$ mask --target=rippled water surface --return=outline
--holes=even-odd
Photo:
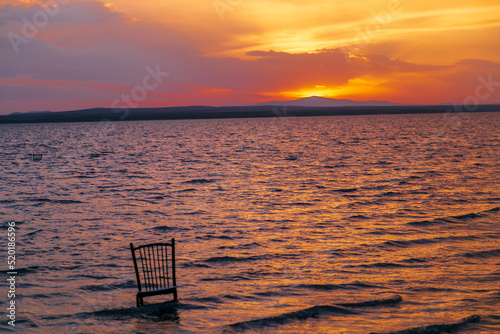
[[[500,159],[500,113],[479,113],[452,119],[444,115],[388,115],[341,117],[201,120],[139,122],[0,125],[0,215],[6,240],[7,221],[17,221],[17,331],[27,333],[197,333],[202,332],[317,333],[381,333],[439,324],[454,324],[463,333],[492,333],[500,330],[500,187],[498,183]],[[128,243],[140,244],[166,240],[176,237],[180,304],[163,303],[169,296],[146,298],[150,305],[135,308],[136,283]],[[43,160],[31,161],[30,153],[43,153]],[[480,322],[460,320],[471,315],[480,315]],[[0,307],[5,310],[8,298],[2,297]],[[5,316],[0,328],[9,331]],[[1,267],[6,277],[5,260]]]

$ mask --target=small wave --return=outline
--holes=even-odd
[[[185,231],[190,229],[185,228],[181,228],[172,226],[168,226],[164,225],[166,226],[158,226],[151,228],[152,230],[160,232],[177,231]]]
[[[195,239],[200,240],[220,239],[225,240],[233,240],[233,238],[226,235],[216,235],[208,234],[204,236],[199,236],[195,237]]]
[[[412,291],[417,292],[442,292],[440,293],[447,292],[454,292],[458,293],[462,291],[461,290],[450,288],[445,288],[427,287],[414,287],[409,289]]]
[[[215,303],[219,304],[224,302],[219,298],[215,297],[196,297],[191,299],[196,302],[207,303]]]
[[[388,334],[433,334],[446,333],[453,332],[469,324],[479,322],[481,318],[477,315],[474,315],[464,318],[460,321],[455,323],[449,324],[432,325],[408,329],[387,333]],[[376,333],[370,333],[373,334],[378,334]]]
[[[331,252],[330,255],[336,257],[344,257],[345,255],[340,252]]]
[[[268,317],[252,320],[235,323],[227,326],[230,332],[236,331],[240,332],[241,331],[261,329],[289,323],[295,321],[305,320],[311,318],[316,318],[322,315],[333,314],[338,314],[347,315],[358,314],[358,312],[351,310],[334,306],[326,305],[316,306],[293,312],[285,313],[280,315]],[[227,332],[227,330],[223,332]]]
[[[409,267],[408,265],[398,264],[399,263],[385,262],[376,262],[378,263],[366,264],[351,266],[345,266],[348,267],[352,267],[371,268],[396,268]]]
[[[155,216],[168,216],[170,215],[166,213],[161,211],[155,210],[145,210],[141,213],[146,214],[151,214]],[[145,201],[148,202],[149,204],[149,201]]]
[[[500,256],[500,249],[495,249],[491,250],[482,251],[472,252],[468,252],[464,254],[461,255],[461,256],[469,258],[480,258],[482,259],[487,258],[496,257]]]
[[[415,258],[408,258],[410,259],[406,259],[401,262],[408,263],[412,263],[410,264],[417,263],[427,263],[428,261],[427,259]]]
[[[125,178],[130,179],[152,179],[152,177],[145,175],[137,175],[137,173],[134,174],[136,175],[128,174],[130,175],[125,175]]]
[[[329,284],[300,284],[299,286],[298,284],[298,288],[308,289],[310,290],[329,291],[341,289],[345,289],[345,287],[341,285]]]
[[[417,195],[423,195],[421,194],[425,195],[430,193],[429,192],[424,190],[413,190],[408,192],[410,193],[408,194]],[[468,201],[463,201],[466,202]]]
[[[452,221],[440,218],[432,220],[425,220],[412,222],[408,222],[407,225],[415,226],[420,227],[420,226],[423,227],[441,224],[449,223],[453,222]]]
[[[196,215],[205,214],[206,212],[201,210],[197,210],[199,211],[185,212],[180,214],[189,215]]]
[[[407,247],[412,243],[409,241],[391,240],[384,242],[384,245],[397,247],[401,247],[403,248]]]
[[[335,165],[325,165],[324,168],[332,169],[344,167],[347,167],[347,165],[343,164],[339,164]]]
[[[185,268],[211,268],[210,266],[205,264],[193,262],[185,262],[179,265],[182,267]]]
[[[497,207],[493,208],[489,210],[483,211],[486,212],[496,212],[500,211],[500,207]]]
[[[481,217],[483,216],[483,214],[477,213],[471,213],[467,214],[455,216],[452,216],[452,218],[455,218],[460,220],[471,219]]]
[[[74,200],[54,200],[51,202],[62,204],[70,204],[83,203],[82,201]]]
[[[220,257],[212,257],[205,260],[204,261],[204,262],[209,263],[217,263],[238,262],[245,262],[258,260],[262,260],[268,257],[266,256],[259,256],[239,257],[226,256],[222,256]]]
[[[442,242],[451,241],[474,240],[480,238],[471,234],[470,236],[454,236],[444,237],[428,238],[408,240],[389,240],[384,242],[382,247],[388,246],[391,247],[405,248],[410,247],[416,245],[422,245]]]
[[[354,192],[358,190],[358,188],[339,188],[341,189],[338,189],[332,190],[336,192],[349,193]]]
[[[52,202],[52,200],[47,198],[29,198],[26,200],[30,201],[35,202]]]
[[[375,206],[380,205],[384,202],[381,200],[376,199],[376,200],[358,201],[351,203],[348,204],[348,207],[352,207],[357,208],[357,206]]]
[[[484,217],[495,212],[497,212],[500,210],[499,206],[491,209],[479,212],[474,213],[470,213],[459,215],[447,217],[443,217],[430,220],[426,220],[411,222],[407,223],[407,225],[418,226],[428,226],[440,224],[451,223],[463,223],[464,220],[468,220],[478,218]]]
[[[168,197],[172,197],[170,196],[165,196],[160,195],[152,197],[152,199],[159,200],[167,198]]]
[[[346,307],[350,307],[357,308],[377,306],[392,305],[399,303],[403,300],[401,296],[397,295],[395,296],[390,298],[374,300],[352,303],[344,303],[338,304],[338,305]]]
[[[256,299],[249,296],[237,295],[225,294],[221,296],[221,297],[232,300],[239,300],[252,299]]]
[[[137,287],[136,282],[132,280],[127,280],[126,282],[114,284],[96,285],[88,285],[79,287],[79,289],[89,291],[96,291],[100,292],[105,291],[115,291],[118,289],[122,289],[133,288]]]
[[[92,176],[87,174],[81,174],[73,176],[80,179],[95,178],[96,178],[96,176]]]
[[[123,191],[128,192],[138,193],[145,192],[154,191],[158,189],[154,187],[147,188],[141,187],[137,188],[129,187],[131,188],[123,189]]]
[[[0,200],[0,203],[14,203],[15,201],[16,200],[7,199],[5,200]]]
[[[294,206],[311,206],[315,204],[304,202],[293,202],[295,203],[290,203],[287,205]]]
[[[38,230],[28,233],[25,234],[25,236],[31,236],[43,231],[42,229],[38,229]]]
[[[191,159],[187,158],[189,159],[181,159],[180,161],[184,163],[204,163],[204,161],[203,160],[195,159]]]
[[[385,192],[379,195],[381,197],[385,197],[398,196],[403,195],[403,194],[399,192],[387,191],[389,192]]]
[[[353,215],[348,218],[351,219],[361,219],[366,220],[364,219],[369,219],[369,217],[359,214],[360,215]]]
[[[200,281],[208,281],[206,282],[215,281],[227,281],[234,282],[247,281],[252,279],[250,278],[239,275],[235,275],[237,276],[218,276],[202,278],[201,277]]]
[[[187,188],[185,189],[180,190],[177,192],[188,192],[197,191],[197,189],[193,188]]]
[[[288,240],[278,238],[274,238],[269,240],[272,242],[285,242]]]
[[[281,290],[279,291],[274,290],[270,291],[265,291],[252,293],[256,296],[261,297],[270,297],[285,296],[296,295],[292,292],[286,291]]]
[[[362,189],[371,190],[382,190],[387,189],[388,186],[386,185],[378,185],[376,186],[366,186],[362,187]]]
[[[363,288],[380,288],[377,286],[371,285],[363,283],[354,283],[350,284],[301,284],[297,285],[297,288],[302,289],[325,291],[339,290],[340,289],[347,290]]]
[[[84,318],[93,318],[98,317],[107,318],[115,320],[121,320],[134,318],[155,321],[175,321],[179,320],[178,309],[189,309],[191,305],[187,304],[182,305],[171,303],[158,304],[146,305],[141,307],[135,308],[109,309],[92,312],[79,313],[78,316]],[[195,305],[193,308],[208,308],[201,306]]]
[[[193,179],[191,180],[185,181],[182,183],[191,184],[202,184],[211,183],[215,182],[215,180],[207,179]]]
[[[252,242],[252,243],[240,245],[234,246],[221,246],[217,248],[219,249],[253,249],[256,247],[261,247],[261,244],[260,244],[256,242]]]
[[[92,157],[97,157],[104,156],[109,154],[113,154],[115,152],[101,151],[103,152],[98,152],[92,153],[88,156]]]

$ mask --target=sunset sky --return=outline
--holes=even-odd
[[[130,97],[130,105],[145,107],[189,105],[242,105],[275,100],[290,100],[314,95],[356,101],[379,100],[402,103],[436,104],[441,103],[466,103],[473,100],[482,103],[500,103],[500,2],[496,0],[373,0],[357,1],[321,0],[142,0],[76,1],[70,0],[20,1],[0,0],[0,114],[45,110],[55,111],[99,107],[109,107]]]

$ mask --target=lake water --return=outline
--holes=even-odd
[[[383,333],[439,324],[456,324],[463,333],[491,333],[500,331],[500,184],[500,113],[441,115],[390,115],[334,117],[198,120],[0,125],[0,208],[5,258],[2,262],[2,276],[7,277],[6,255],[7,223],[15,220],[17,252],[16,331],[28,333]],[[180,303],[174,307],[165,302],[170,296],[146,298],[146,307],[135,308],[136,285],[129,245],[168,240],[175,236],[177,244],[177,275]],[[12,330],[6,317],[8,284],[2,284],[0,332]],[[478,314],[480,322],[461,323],[462,318]],[[389,304],[375,301],[396,298],[401,295],[402,301]],[[43,153],[43,160],[32,161],[30,153]],[[367,301],[374,305],[353,304]]]

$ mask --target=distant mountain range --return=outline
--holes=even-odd
[[[225,106],[221,107],[199,106],[121,109],[103,108],[96,108],[57,112],[44,111],[38,112],[16,113],[0,116],[0,124],[17,123],[64,122],[89,122],[112,121],[147,120],[180,119],[244,118],[265,117],[315,116],[375,115],[382,114],[446,113],[467,111],[466,107],[449,105],[406,105],[380,101],[370,101],[360,102],[348,100],[338,100],[315,96],[291,101],[273,101],[246,106]],[[492,104],[490,105],[479,105],[475,112],[500,112],[500,104]]]
[[[45,111],[31,111],[22,113],[20,112],[14,112],[9,114],[9,115],[13,115],[28,114],[39,114],[46,113],[50,113],[52,112],[47,110]]]
[[[309,107],[313,108],[340,107],[359,107],[382,106],[399,106],[404,105],[383,101],[354,101],[347,99],[334,99],[315,96],[288,101],[271,101],[249,105],[245,105],[244,107],[260,106],[287,107]],[[43,111],[31,111],[22,113],[18,112],[14,112],[8,115],[35,114],[41,114],[52,113],[48,109]],[[87,109],[88,110],[104,110],[107,108],[98,107]],[[200,106],[190,106],[197,109]],[[183,108],[181,107],[171,107],[174,108]],[[205,108],[214,108],[206,106]],[[228,108],[223,106],[222,108]],[[157,109],[156,107],[151,109]]]
[[[383,101],[354,101],[347,99],[335,99],[327,98],[316,96],[304,98],[290,101],[273,101],[261,103],[254,104],[254,106],[285,106],[289,107],[293,106],[300,107],[350,107],[373,106],[400,106],[403,104],[397,104],[389,102]]]

